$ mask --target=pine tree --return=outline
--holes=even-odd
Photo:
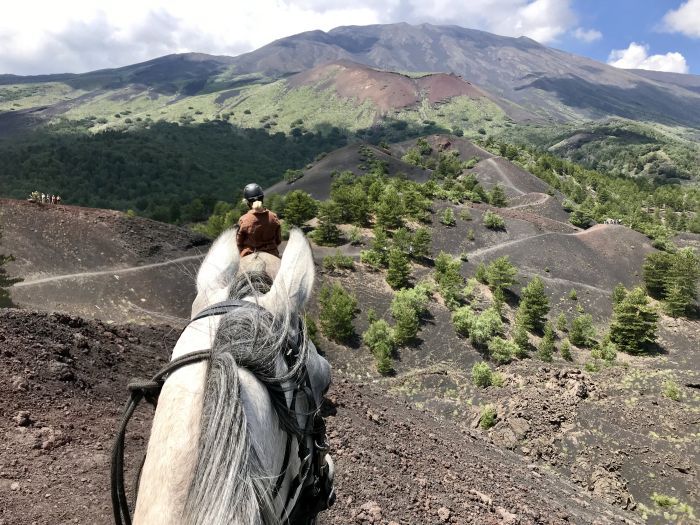
[[[538,349],[538,357],[543,361],[547,362],[551,362],[553,358],[553,353],[555,349],[554,338],[554,330],[551,323],[546,323],[544,330],[544,335],[540,342]]]
[[[321,289],[319,295],[319,303],[320,307],[319,320],[323,332],[328,338],[340,342],[348,341],[354,333],[354,329],[352,322],[356,315],[357,305],[357,301],[354,296],[350,295],[340,284],[335,283],[331,285],[324,285]]]
[[[671,315],[678,316],[689,314],[697,297],[698,280],[700,279],[700,258],[693,252],[692,248],[685,248],[672,255],[670,266],[664,279],[664,297],[667,304],[667,308]]]
[[[395,248],[389,251],[388,264],[387,281],[390,286],[395,289],[405,288],[409,284],[410,272],[410,265],[407,256],[398,249]]]
[[[319,223],[314,235],[314,241],[321,245],[335,245],[339,244],[341,233],[336,224],[337,224],[339,213],[338,205],[332,201],[327,201],[319,206]]]
[[[627,290],[622,283],[618,283],[614,288],[612,294],[612,298],[613,306],[617,305],[625,298],[627,294]]]
[[[492,189],[488,197],[490,204],[497,207],[503,207],[507,206],[508,202],[507,198],[502,186],[500,184],[496,184]]]
[[[656,340],[657,327],[659,316],[654,307],[650,305],[644,290],[638,287],[628,293],[624,299],[614,306],[613,319],[610,328],[610,340],[622,351],[634,354],[642,352],[649,344],[653,344]]]
[[[590,314],[581,314],[573,320],[570,332],[569,334],[571,342],[577,346],[584,347],[588,347],[594,343],[596,335],[596,332],[594,327],[592,318]]]
[[[385,188],[381,197],[376,207],[376,224],[388,229],[394,229],[402,226],[402,218],[404,211],[404,206],[400,195],[394,186],[390,185]]]
[[[420,226],[414,233],[412,241],[412,249],[411,256],[416,259],[419,259],[429,257],[431,253],[430,249],[432,240],[431,235],[428,229]]]
[[[435,260],[435,280],[438,284],[442,296],[448,308],[453,309],[457,308],[461,299],[461,291],[464,285],[464,279],[460,273],[461,263],[460,259],[455,259],[447,253],[441,252]]]
[[[284,213],[283,218],[291,225],[300,226],[317,214],[318,204],[309,194],[300,190],[296,190],[289,193],[285,199]]]
[[[530,331],[541,331],[544,326],[546,316],[549,311],[549,303],[544,290],[544,282],[538,277],[534,277],[522,291],[520,304],[518,309],[520,313],[523,324]]]
[[[493,290],[500,289],[502,290],[516,283],[517,270],[510,262],[508,256],[503,256],[492,261],[486,268],[486,280],[489,286]]]
[[[515,357],[522,359],[528,357],[531,347],[527,329],[516,314],[515,332],[514,330],[513,341],[517,346],[517,350],[515,353]]]
[[[666,287],[666,278],[672,265],[673,255],[665,252],[654,252],[647,255],[643,268],[643,275],[645,286],[649,295],[655,298],[664,298]]]
[[[388,264],[389,246],[389,239],[386,230],[380,226],[375,226],[373,230],[373,239],[370,246],[372,251],[376,253],[378,259],[383,267]]]

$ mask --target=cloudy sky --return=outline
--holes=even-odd
[[[0,20],[0,73],[30,74],[86,71],[127,65],[171,53],[195,51],[217,54],[236,55],[256,48],[278,38],[313,29],[329,30],[338,26],[397,22],[453,24],[510,36],[528,36],[542,43],[625,68],[640,68],[700,74],[700,0],[353,0],[227,0],[37,0],[4,3]]]

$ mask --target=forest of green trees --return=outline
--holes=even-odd
[[[92,134],[83,131],[45,128],[16,137],[0,140],[0,196],[26,199],[33,190],[61,195],[65,204],[124,210],[132,209],[139,214],[166,222],[184,223],[200,221],[208,217],[217,201],[235,201],[244,185],[253,180],[265,187],[279,180],[285,170],[302,168],[319,154],[346,145],[346,139],[337,129],[325,134],[306,133],[295,136],[282,133],[271,134],[261,129],[238,129],[227,123],[215,122],[189,126],[161,122],[129,132],[109,131]]]

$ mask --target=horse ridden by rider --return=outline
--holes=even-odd
[[[159,394],[145,461],[140,475],[133,523],[151,525],[314,524],[318,513],[333,504],[333,463],[327,449],[324,424],[318,412],[330,382],[330,366],[308,339],[302,313],[313,289],[314,267],[310,245],[300,230],[293,229],[281,260],[266,253],[256,253],[242,258],[234,245],[242,237],[239,229],[226,230],[213,244],[201,266],[196,279],[197,295],[192,306],[192,317],[175,346],[170,364],[151,381],[130,384],[133,406],[142,398],[151,399]],[[112,495],[116,523],[132,523],[123,482],[124,431],[133,408],[129,405],[113,452]],[[258,244],[257,228],[247,231],[244,241]],[[253,202],[262,202],[262,195],[255,195]],[[270,214],[266,224],[275,224]]]

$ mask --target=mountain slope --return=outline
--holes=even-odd
[[[281,39],[235,59],[235,69],[240,73],[264,71],[269,74],[280,74],[301,71],[328,61],[344,58],[384,69],[399,71],[438,71],[455,73],[497,95],[559,120],[575,118],[597,118],[611,115],[693,126],[700,126],[700,95],[662,79],[651,80],[635,71],[622,70],[582,57],[547,47],[527,38],[510,38],[455,26],[413,25],[399,24],[339,27],[328,32],[312,31]]]

